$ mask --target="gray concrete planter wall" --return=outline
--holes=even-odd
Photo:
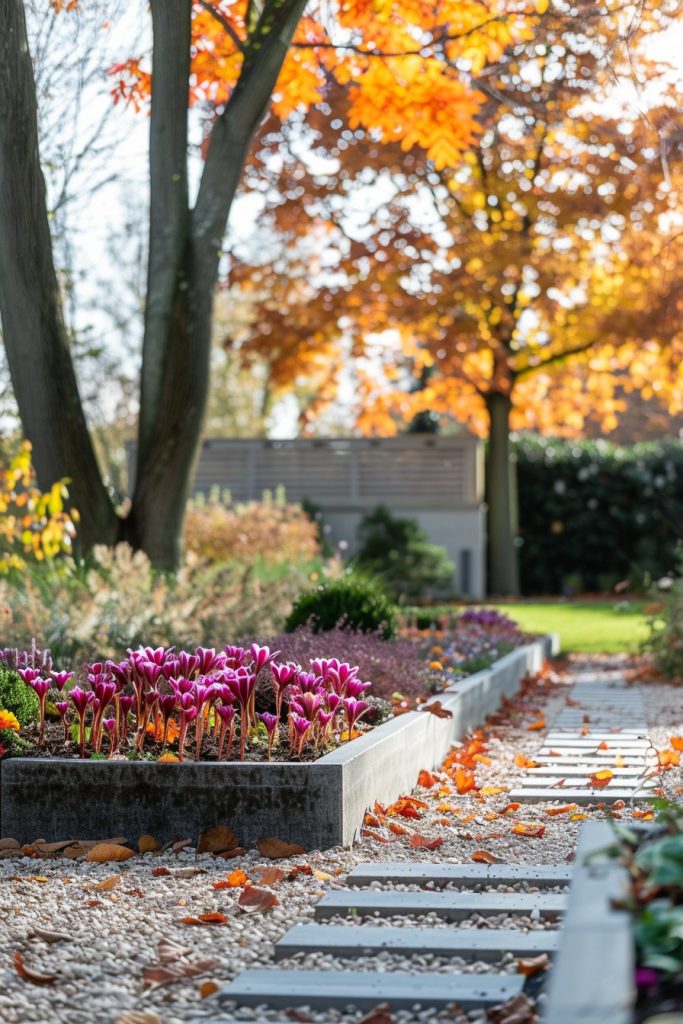
[[[543,1024],[631,1024],[636,995],[634,984],[635,947],[629,912],[612,909],[612,901],[623,898],[628,882],[625,869],[613,861],[601,858],[585,861],[588,854],[611,845],[615,839],[607,822],[590,822],[582,826],[571,885],[568,908],[551,976],[546,1010],[542,1018]]]
[[[90,839],[123,834],[132,840],[147,832],[162,840],[174,837],[195,839],[206,827],[216,823],[230,824],[245,847],[268,835],[316,848],[350,844],[361,826],[365,810],[377,800],[386,803],[411,790],[421,769],[438,766],[454,740],[462,738],[468,728],[479,726],[499,705],[503,695],[512,697],[525,673],[537,671],[545,658],[556,649],[555,638],[546,637],[510,653],[488,669],[455,684],[439,697],[443,706],[454,713],[449,719],[414,711],[394,719],[310,764],[165,763],[14,758],[0,762],[0,834],[28,842],[40,836],[51,842],[69,838]]]

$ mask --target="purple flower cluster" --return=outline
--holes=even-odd
[[[487,628],[496,627],[518,629],[517,625],[508,617],[496,609],[490,608],[470,608],[458,616],[457,625],[469,625],[482,626]]]
[[[262,723],[267,735],[269,760],[285,707],[291,753],[300,756],[305,743],[319,747],[345,730],[350,738],[356,723],[369,706],[361,697],[371,684],[360,680],[357,668],[336,659],[312,658],[309,672],[294,662],[275,662],[278,653],[255,643],[248,649],[227,644],[223,651],[198,646],[194,652],[148,647],[128,652],[128,657],[119,662],[99,662],[86,666],[86,686],[73,686],[56,705],[64,726],[64,736],[68,738],[70,712],[74,711],[78,719],[81,757],[85,757],[87,739],[93,753],[100,753],[105,735],[108,739],[109,753],[112,757],[127,737],[134,738],[135,750],[142,752],[149,731],[160,737],[165,751],[172,720],[178,731],[178,754],[182,761],[189,728],[194,729],[195,759],[199,760],[204,739],[211,731],[217,740],[218,759],[228,759],[238,723],[240,759],[245,759],[247,737]],[[44,745],[45,701],[51,687],[62,691],[74,673],[49,671],[28,667],[19,669],[20,677],[37,692],[40,703],[40,746]],[[256,713],[256,684],[264,669],[270,672],[275,694],[275,712]]]

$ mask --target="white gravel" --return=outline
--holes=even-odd
[[[338,848],[310,853],[284,862],[268,862],[255,851],[228,862],[185,849],[177,856],[170,854],[137,856],[121,864],[100,865],[65,859],[10,858],[0,860],[0,1023],[5,1024],[186,1024],[203,1021],[219,1024],[242,1020],[280,1022],[289,1018],[281,1011],[214,1008],[213,1000],[202,998],[201,983],[223,985],[248,966],[272,966],[273,944],[294,922],[310,918],[316,901],[328,888],[344,886],[346,874],[359,862],[374,860],[471,863],[473,852],[485,850],[501,861],[513,863],[564,863],[571,860],[581,822],[563,814],[553,818],[544,812],[562,803],[525,805],[501,815],[509,799],[506,792],[489,796],[457,794],[451,778],[443,776],[449,794],[438,795],[439,786],[414,790],[414,795],[428,804],[420,820],[387,818],[428,839],[444,838],[437,850],[412,849],[408,836],[393,836],[384,825],[372,830],[391,840],[390,844],[364,837],[349,850]],[[505,723],[490,726],[487,754],[493,762],[476,766],[477,786],[514,788],[524,770],[514,765],[515,754],[534,755],[546,732],[526,729],[542,713],[548,727],[564,706],[570,680],[565,677],[551,687],[540,687],[513,710]],[[318,953],[279,962],[275,970],[294,966],[366,971],[513,972],[517,969],[510,953],[492,965],[428,956],[397,956],[386,952],[373,957],[348,960]],[[241,889],[215,891],[211,884],[239,867],[258,885],[257,868],[276,864],[286,869],[305,864],[331,878],[302,875],[272,885],[280,904],[265,914],[246,914],[236,907]],[[653,740],[658,747],[668,746],[670,735],[683,735],[683,691],[659,684],[643,686]],[[218,963],[198,977],[151,989],[143,987],[143,970],[159,963],[158,944],[168,939],[189,949],[175,964],[212,959]],[[529,917],[500,916],[471,916],[458,927],[543,929],[554,924]],[[454,1016],[452,1011],[393,1011],[395,1023],[448,1020],[456,1024],[487,1019],[481,1011]],[[329,1024],[354,1024],[364,1018],[361,1012],[310,1011],[296,1019]],[[27,968],[57,975],[53,984],[35,985],[19,977],[11,962],[15,952],[23,954]],[[406,927],[417,923],[443,929],[450,925],[432,914],[424,917],[371,918],[373,925]],[[180,918],[215,912],[229,916],[227,925],[188,926]],[[153,876],[152,870],[163,865],[173,870],[198,865],[206,871],[193,877]],[[542,838],[530,838],[512,833],[515,822],[539,824],[545,828]],[[65,938],[51,944],[33,935],[36,928],[64,933]],[[673,794],[682,781],[679,770],[666,775],[665,790]],[[93,886],[117,874],[119,881],[110,891],[94,891]],[[534,892],[536,887],[524,882],[517,886],[498,886],[498,891]],[[334,918],[331,922],[358,925],[361,918]],[[149,1019],[125,1017],[129,1011],[147,1012]],[[600,816],[602,812],[580,808],[580,815]],[[437,809],[446,802],[459,813]],[[625,820],[632,814],[628,807],[620,812]],[[400,884],[392,888],[407,890],[416,888]],[[565,891],[560,885],[543,892]]]

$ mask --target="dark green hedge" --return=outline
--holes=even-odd
[[[520,547],[522,588],[526,594],[548,594],[610,590],[618,581],[628,579],[635,588],[676,568],[676,549],[683,537],[683,444],[672,441],[640,444],[625,449],[603,441],[572,441],[524,436],[515,441],[518,469]]]

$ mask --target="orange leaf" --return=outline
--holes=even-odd
[[[459,794],[463,795],[471,791],[476,789],[476,783],[474,773],[461,768],[455,772],[455,780],[456,788]]]
[[[484,850],[480,850],[474,852],[471,856],[472,861],[479,863],[493,864],[498,862],[498,858],[489,852]]]
[[[421,710],[432,714],[439,718],[453,718],[453,712],[447,709],[443,708],[441,702],[437,700],[429,704],[422,707]]]
[[[551,808],[545,810],[546,815],[551,816],[555,816],[571,812],[577,809],[577,804],[570,804],[568,805],[564,805],[559,807]]]
[[[680,760],[680,756],[678,752],[674,750],[665,750],[657,751],[659,766],[666,769],[679,766]]]
[[[277,867],[272,866],[270,867],[257,869],[259,876],[259,883],[266,885],[273,885],[283,880],[286,874],[284,870]]]
[[[489,766],[492,764],[492,759],[484,754],[479,753],[472,755],[472,761],[476,763],[480,763]]]
[[[248,875],[241,869],[236,869],[229,874],[226,878],[213,883],[212,887],[216,890],[221,890],[243,886],[249,882]]]
[[[391,843],[391,839],[383,836],[373,830],[366,828],[361,828],[360,833],[361,837],[371,839],[384,844]]]
[[[389,830],[394,834],[398,836],[405,836],[410,834],[409,830],[404,827],[398,823],[394,822],[390,822],[388,825]]]
[[[21,952],[15,952],[13,958],[13,964],[18,975],[24,980],[37,985],[52,985],[56,980],[58,975],[42,973],[29,968],[25,965],[24,958]]]
[[[418,785],[424,788],[431,788],[440,780],[436,777],[426,770],[421,770],[418,777]]]
[[[597,749],[600,750],[605,750],[609,749],[606,741],[602,741],[599,745]]]
[[[670,744],[672,748],[676,751],[683,752],[683,737],[675,736],[670,737]]]
[[[443,844],[444,839],[440,837],[436,838],[430,840],[418,833],[413,833],[410,840],[410,846],[414,848],[422,848],[430,850],[435,850]]]
[[[194,917],[185,917],[180,919],[180,923],[187,925],[225,925],[228,921],[228,917],[220,913],[208,913]]]
[[[612,770],[606,769],[590,774],[590,782],[594,788],[604,788],[608,786],[614,777]]]
[[[233,849],[238,846],[238,839],[234,832],[226,825],[213,826],[205,830],[200,837],[196,853],[201,854],[207,852],[218,854]]]
[[[538,731],[543,730],[546,726],[545,720],[543,716],[542,716],[530,724],[526,726],[526,731]]]
[[[305,853],[303,846],[293,843],[289,843],[277,838],[270,837],[257,841],[256,845],[261,855],[269,859],[284,859]]]
[[[515,812],[520,808],[521,804],[517,802],[510,802],[499,812],[501,816],[511,812]]]
[[[517,972],[526,976],[531,976],[543,970],[547,969],[550,963],[549,957],[547,953],[543,953],[535,957],[517,960]]]
[[[514,762],[517,767],[524,768],[535,768],[542,767],[540,763],[528,758],[522,754],[517,754],[515,757]]]
[[[485,797],[491,796],[498,795],[507,791],[507,788],[503,786],[487,786],[480,790],[481,795]]]
[[[539,838],[543,837],[545,830],[545,826],[540,825],[533,823],[518,823],[513,826],[512,831],[513,833],[527,837],[535,838]]]
[[[364,824],[369,826],[376,827],[381,827],[381,822],[377,816],[368,811],[364,817]]]

